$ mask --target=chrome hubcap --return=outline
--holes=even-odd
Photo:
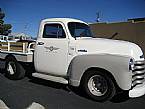
[[[102,96],[107,92],[108,88],[107,82],[105,78],[99,75],[95,75],[91,77],[88,82],[88,86],[89,90],[93,95],[98,96]]]
[[[7,71],[8,71],[10,75],[14,75],[16,70],[16,67],[14,62],[9,62],[7,67]]]

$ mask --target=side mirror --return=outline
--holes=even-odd
[[[116,35],[117,37],[118,33],[117,32],[113,34],[109,39],[111,39],[115,38]]]

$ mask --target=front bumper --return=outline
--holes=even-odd
[[[139,97],[145,95],[145,81],[141,86],[137,86],[133,88],[133,89],[129,91],[129,97],[132,98]]]

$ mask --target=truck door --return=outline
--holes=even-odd
[[[53,75],[65,76],[67,74],[67,70],[68,52],[68,41],[69,43],[67,36],[66,38],[66,33],[64,27],[65,26],[61,23],[49,22],[50,23],[46,23],[43,28],[42,38],[38,38],[36,47],[35,52],[34,61],[35,59],[35,67],[37,72],[46,73]]]

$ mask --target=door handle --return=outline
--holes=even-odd
[[[38,42],[37,45],[44,45],[44,42]]]

